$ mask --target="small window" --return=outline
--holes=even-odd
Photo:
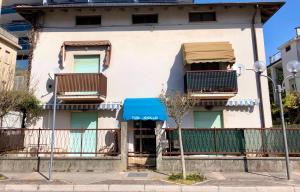
[[[216,13],[214,12],[190,12],[189,15],[189,22],[199,22],[212,21],[216,21]]]
[[[11,60],[10,56],[11,58],[10,52],[6,50],[4,56],[4,63],[9,64],[11,64]]]
[[[76,19],[76,25],[101,25],[101,16],[77,16]]]
[[[132,15],[132,23],[135,24],[153,24],[158,23],[158,15],[156,14],[141,14],[137,15]]]
[[[285,48],[286,52],[287,52],[291,50],[291,46],[290,45]]]

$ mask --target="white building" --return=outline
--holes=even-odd
[[[288,62],[296,60],[296,61],[300,61],[300,29],[296,27],[296,36],[290,40],[279,47],[279,52],[271,57],[270,58],[270,64],[268,67],[269,72],[273,80],[276,84],[281,84],[284,79],[292,74],[287,70],[287,66]],[[287,92],[296,91],[300,92],[300,79],[298,78],[287,78],[284,83]],[[274,100],[277,101],[277,97],[274,97]]]
[[[137,136],[135,131],[129,131],[129,152],[152,153],[155,149],[155,141],[154,128],[157,122],[164,122],[165,127],[175,126],[161,114],[162,110],[156,101],[162,89],[185,91],[200,99],[199,103],[184,119],[183,127],[192,128],[255,128],[272,126],[267,79],[261,78],[262,94],[261,101],[257,90],[256,73],[243,69],[239,75],[233,69],[236,64],[242,64],[247,68],[253,68],[253,63],[257,60],[265,61],[263,29],[263,24],[283,5],[282,1],[275,0],[271,2],[247,3],[217,3],[195,4],[188,2],[146,3],[105,3],[83,4],[53,4],[49,3],[42,6],[18,6],[17,11],[39,28],[37,34],[38,38],[31,67],[31,73],[38,81],[37,95],[42,101],[45,107],[44,117],[33,127],[52,128],[52,113],[55,83],[51,79],[52,73],[57,73],[58,108],[56,118],[56,128],[120,128],[122,121],[127,121],[129,128],[149,127],[153,130],[141,146],[141,141],[144,136]],[[261,117],[260,113],[260,101],[264,110]],[[88,140],[94,140],[92,135]]]

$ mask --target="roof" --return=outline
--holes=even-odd
[[[218,5],[229,6],[239,6],[254,5],[258,5],[261,7],[262,15],[262,20],[264,24],[267,20],[271,17],[285,4],[285,0],[263,0],[253,1],[249,0],[245,2],[242,2],[238,0],[230,1],[210,2],[199,2],[195,3],[190,0],[154,0],[150,1],[146,0],[141,0],[138,2],[129,2],[130,0],[125,1],[121,0],[117,1],[109,0],[103,0],[103,2],[97,1],[99,3],[66,3],[62,4],[62,3],[42,5],[16,5],[16,9],[20,14],[25,15],[31,13],[41,12],[46,9],[61,9],[84,8],[89,8],[112,7],[133,7],[166,6],[203,6],[207,5],[214,6]]]
[[[18,49],[21,49],[21,46],[18,45],[18,38],[13,35],[2,28],[0,26],[0,39],[2,39],[9,44],[10,44],[14,47]]]
[[[298,37],[295,37],[289,40],[283,44],[278,48],[280,50],[288,46],[289,45],[293,44],[292,43],[300,40],[300,36],[296,36]]]

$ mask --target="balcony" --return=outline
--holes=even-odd
[[[216,71],[187,71],[185,77],[185,89],[187,93],[194,97],[205,99],[228,99],[236,95],[238,91],[237,82],[237,78],[236,71],[218,70]]]
[[[107,78],[101,73],[67,73],[63,74],[57,74],[56,76],[58,84],[57,85],[57,94],[58,98],[64,101],[69,102],[89,101],[90,102],[100,102],[104,100],[107,94]]]

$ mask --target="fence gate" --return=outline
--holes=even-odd
[[[156,139],[155,132],[156,122],[154,121],[134,121],[133,124],[133,128],[129,128],[128,131],[128,141],[129,145],[128,160],[128,167],[129,169],[140,168],[155,168],[156,166]]]

